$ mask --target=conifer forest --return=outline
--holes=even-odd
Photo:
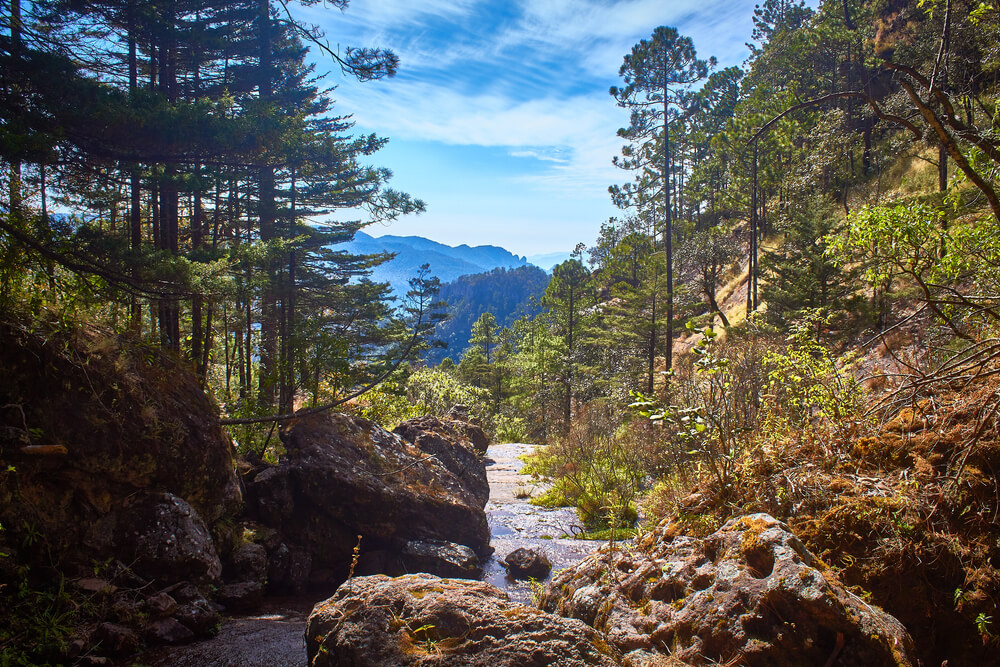
[[[352,16],[363,1],[333,0],[1,0],[0,27],[0,665],[147,664],[139,651],[172,642],[153,619],[172,619],[202,638],[227,627],[217,610],[204,634],[188,621],[217,603],[231,611],[251,608],[235,591],[257,567],[260,594],[334,595],[346,616],[316,631],[317,605],[306,632],[310,665],[781,665],[1000,665],[1000,1],[987,0],[759,0],[741,34],[749,55],[740,63],[721,62],[680,27],[649,25],[644,37],[610,63],[619,74],[602,99],[625,119],[615,137],[614,180],[603,185],[617,213],[564,242],[570,258],[550,267],[497,268],[444,284],[425,263],[401,293],[371,276],[394,255],[346,250],[356,233],[405,222],[417,230],[437,204],[398,188],[382,157],[389,138],[362,131],[341,102],[365,85],[390,95],[406,82],[407,62],[388,46],[340,46],[335,23],[314,25],[316,15]],[[478,652],[473,630],[450,636],[447,621],[393,607],[403,653],[345,657],[356,607],[377,613],[376,592],[344,602],[383,575],[460,577],[413,557],[414,543],[459,545],[485,565],[498,532],[484,495],[466,518],[411,529],[452,501],[474,467],[498,460],[493,445],[531,442],[518,491],[533,512],[573,507],[574,530],[554,539],[588,538],[604,550],[531,585],[531,603],[556,622],[584,621],[589,639],[532,638],[546,652],[558,643],[598,647],[535,661]],[[665,577],[678,544],[720,545],[733,530],[754,578],[778,577],[783,555],[758,564],[764,517],[781,528],[844,609],[870,609],[874,620],[837,621],[777,595],[708,626],[681,619],[705,592],[696,578],[667,588],[606,578],[648,553],[654,577]],[[165,495],[187,505],[206,543],[173,560],[130,532]],[[322,441],[339,442],[331,468],[377,471],[342,498],[328,490],[348,483],[317,476]],[[602,586],[607,608],[584,610],[584,586]],[[587,1],[616,13],[644,3]],[[382,506],[365,494],[399,482]],[[455,455],[425,434],[469,445]],[[297,580],[294,563],[300,552],[310,559]],[[155,591],[175,603],[157,612]],[[816,634],[801,648],[790,635]]]

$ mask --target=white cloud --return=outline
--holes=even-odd
[[[544,174],[526,176],[522,182],[552,189],[604,188],[622,176],[611,164],[611,160],[621,147],[615,131],[628,119],[605,93],[565,97],[550,97],[520,101],[498,94],[464,95],[445,87],[425,85],[419,82],[396,81],[382,86],[355,86],[340,107],[353,114],[356,121],[365,128],[394,138],[438,142],[446,144],[508,148],[510,156],[535,159],[548,165]]]
[[[734,64],[743,57],[745,51],[743,33],[749,34],[749,17],[752,13],[752,5],[726,0],[677,0],[670,2],[659,0],[627,0],[615,2],[602,2],[598,0],[521,0],[522,17],[515,27],[497,37],[506,49],[525,45],[553,54],[572,52],[590,73],[600,76],[616,76],[623,57],[638,40],[649,37],[659,25],[672,25],[693,38],[701,56],[717,55],[728,64]]]

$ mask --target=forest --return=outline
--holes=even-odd
[[[390,50],[335,48],[287,4],[260,0],[161,3],[5,0],[0,41],[0,318],[11,327],[46,332],[83,329],[158,350],[194,373],[240,453],[277,461],[285,452],[273,432],[296,414],[329,409],[359,415],[391,429],[405,420],[463,405],[495,441],[547,444],[528,464],[545,488],[532,503],[575,506],[590,537],[624,541],[665,520],[671,535],[708,536],[733,517],[763,511],[786,523],[852,592],[900,618],[927,664],[995,664],[1000,644],[1000,435],[997,414],[1000,403],[1000,133],[1000,4],[995,0],[820,0],[761,0],[747,29],[750,56],[743,66],[721,67],[674,27],[656,27],[625,56],[607,102],[630,113],[609,194],[620,211],[545,280],[527,270],[503,272],[487,304],[463,294],[476,278],[462,278],[444,295],[475,314],[449,324],[439,281],[422,271],[401,303],[368,275],[387,255],[353,255],[336,249],[363,226],[421,212],[426,203],[390,187],[390,171],[374,165],[384,138],[355,135],[305,56],[312,48],[343,75],[365,81],[394,77],[400,62]],[[518,289],[542,295],[521,313],[506,303]],[[470,343],[464,350],[434,348],[441,334]]]

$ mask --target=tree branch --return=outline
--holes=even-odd
[[[910,122],[904,118],[884,112],[877,104],[871,96],[861,91],[845,91],[826,95],[794,105],[774,117],[757,130],[751,138],[744,143],[749,145],[757,141],[761,135],[777,122],[792,112],[812,106],[816,106],[835,99],[857,98],[865,100],[880,119],[904,126],[913,134],[915,138],[919,138],[923,135],[920,130]]]

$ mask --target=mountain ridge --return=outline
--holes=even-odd
[[[438,277],[442,283],[452,282],[463,276],[489,272],[499,268],[510,269],[532,265],[548,272],[563,254],[568,257],[570,253],[549,253],[535,256],[542,264],[531,262],[528,257],[515,254],[500,246],[490,245],[471,246],[467,244],[452,246],[420,236],[404,236],[392,235],[374,236],[359,230],[352,240],[339,247],[347,251],[360,254],[372,254],[386,252],[397,254],[393,259],[373,269],[372,281],[388,283],[397,297],[405,295],[409,288],[408,281],[415,276],[422,265],[430,264],[430,275]]]

